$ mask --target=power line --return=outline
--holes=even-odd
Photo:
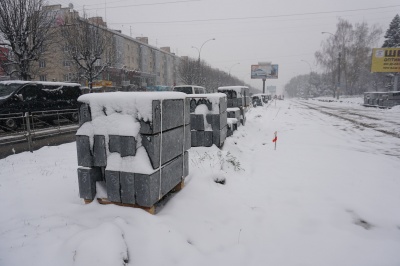
[[[204,1],[202,0],[183,0],[181,1],[161,2],[157,3],[137,4],[126,5],[120,6],[107,6],[107,9],[121,8],[137,6],[146,6],[163,5],[176,4],[180,3],[195,2]],[[101,7],[97,8],[87,8],[87,10],[93,10],[104,9],[104,7]],[[90,5],[85,5],[85,7],[88,6]]]
[[[391,6],[387,6],[370,8],[354,9],[345,10],[327,11],[314,12],[300,13],[289,14],[275,15],[262,16],[248,17],[239,17],[227,18],[205,19],[188,20],[166,21],[143,21],[137,22],[115,23],[109,23],[112,24],[154,24],[177,23],[200,22],[218,21],[239,20],[255,19],[274,18],[285,17],[300,16],[311,15],[326,14],[339,13],[352,12],[372,10],[381,9],[385,9],[389,8],[400,7],[400,5],[393,5]],[[125,5],[120,7],[126,7]],[[196,1],[201,1],[199,0],[193,0]]]

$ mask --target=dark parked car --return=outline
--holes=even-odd
[[[16,81],[2,81],[0,84],[0,128],[4,130],[16,130],[23,122],[22,117],[25,112],[33,113],[34,112],[43,112],[43,119],[50,122],[56,118],[57,112],[61,111],[70,110],[66,112],[67,118],[75,122],[78,121],[78,113],[73,110],[78,108],[77,98],[82,94],[80,84],[74,83],[50,82]]]

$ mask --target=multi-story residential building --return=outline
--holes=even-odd
[[[111,65],[97,78],[99,84],[106,84],[118,87],[128,87],[140,89],[155,85],[161,85],[172,86],[179,83],[177,72],[180,61],[180,57],[171,52],[169,47],[158,48],[149,44],[147,37],[139,37],[135,38],[122,34],[120,31],[109,29],[101,17],[88,18],[89,22],[105,30],[107,35],[111,36],[113,40],[112,44],[114,48],[113,50],[115,54]],[[79,82],[85,86],[86,80],[81,80],[79,73],[74,63],[65,57],[65,51],[70,48],[63,44],[61,34],[58,34],[58,41],[43,52],[43,57],[38,63],[36,80]],[[63,22],[63,17],[73,14],[78,17],[78,12],[69,8],[62,8],[60,4],[46,7],[56,12],[55,31]],[[101,65],[100,59],[97,65]]]

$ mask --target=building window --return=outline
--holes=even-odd
[[[63,66],[66,67],[70,67],[71,63],[72,62],[68,60],[64,60],[63,62]]]
[[[69,74],[64,74],[64,81],[69,81],[73,80],[73,73],[67,73]]]
[[[46,67],[46,63],[45,60],[40,60],[39,63],[39,67],[41,68],[45,68]]]
[[[40,75],[39,78],[40,81],[47,81],[47,76],[45,75]]]

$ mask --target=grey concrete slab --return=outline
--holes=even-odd
[[[235,106],[234,105],[234,100],[236,103],[236,99],[234,99],[228,98],[227,101],[227,106],[228,108],[237,107]]]
[[[136,143],[137,145],[135,138],[132,136],[120,136],[120,151],[121,157],[131,156],[135,156],[136,154]]]
[[[120,177],[121,197],[121,202],[123,203],[132,204],[136,204],[135,195],[135,174],[133,173],[124,172],[120,172]]]
[[[226,138],[227,134],[227,126],[220,130],[213,131],[213,144],[214,144],[218,147],[222,147],[223,144]]]
[[[120,135],[109,135],[109,151],[112,153],[121,153],[121,152]]]
[[[154,170],[160,166],[160,150],[161,152],[161,163],[162,165],[171,160],[180,154],[182,154],[182,150],[188,150],[191,146],[191,139],[190,126],[183,126],[166,131],[163,131],[162,134],[150,135],[142,135],[142,145],[146,150]]]
[[[94,135],[93,154],[93,164],[94,166],[105,167],[107,164],[106,143],[105,140],[105,136],[101,135]]]
[[[135,186],[136,204],[146,207],[151,207],[183,180],[185,176],[187,176],[189,172],[188,157],[188,151],[183,156],[181,155],[177,157],[173,160],[164,165],[161,170],[161,177],[160,174],[160,169],[154,173],[149,175],[141,174],[135,174]]]
[[[149,175],[145,174],[135,174],[135,187],[136,203],[140,206],[146,207],[150,207],[154,205],[159,199],[160,191],[160,181],[161,179],[159,170],[154,173]]]
[[[79,168],[77,169],[78,177],[78,181],[80,198],[82,198],[88,200],[92,200],[95,198],[96,192],[96,181],[101,181],[102,179],[102,175],[101,170],[98,166],[93,168]]]
[[[84,124],[86,122],[88,122],[92,120],[91,115],[91,110],[89,105],[84,103],[81,103],[79,106],[78,110],[79,118],[79,124],[80,126]]]
[[[213,131],[204,131],[204,140],[203,145],[206,147],[211,147],[213,144]]]
[[[204,115],[202,114],[190,114],[191,119],[190,126],[191,130],[204,130]]]
[[[120,174],[118,171],[114,171],[106,170],[105,173],[105,178],[106,184],[108,201],[109,200],[113,202],[121,202],[121,196],[120,189],[121,191],[120,182]]]
[[[77,153],[78,165],[81,166],[88,167],[92,167],[93,165],[93,157],[91,149],[90,144],[89,136],[80,135],[76,135],[76,141]]]
[[[215,130],[219,130],[223,128],[227,125],[227,114],[225,111],[224,113],[218,114],[207,114],[206,117],[207,122],[211,125],[213,131]]]
[[[191,147],[197,147],[197,136],[196,132],[198,131],[192,130],[191,133]]]
[[[162,101],[162,111],[161,108],[161,100],[154,100],[152,103],[152,121],[140,121],[141,125],[140,132],[142,134],[155,134],[174,128],[190,123],[190,118],[189,113],[190,106],[188,106],[189,102],[188,100],[185,100],[186,106],[183,99],[168,99]],[[162,123],[162,129],[160,128]],[[162,116],[162,121],[160,120]]]

